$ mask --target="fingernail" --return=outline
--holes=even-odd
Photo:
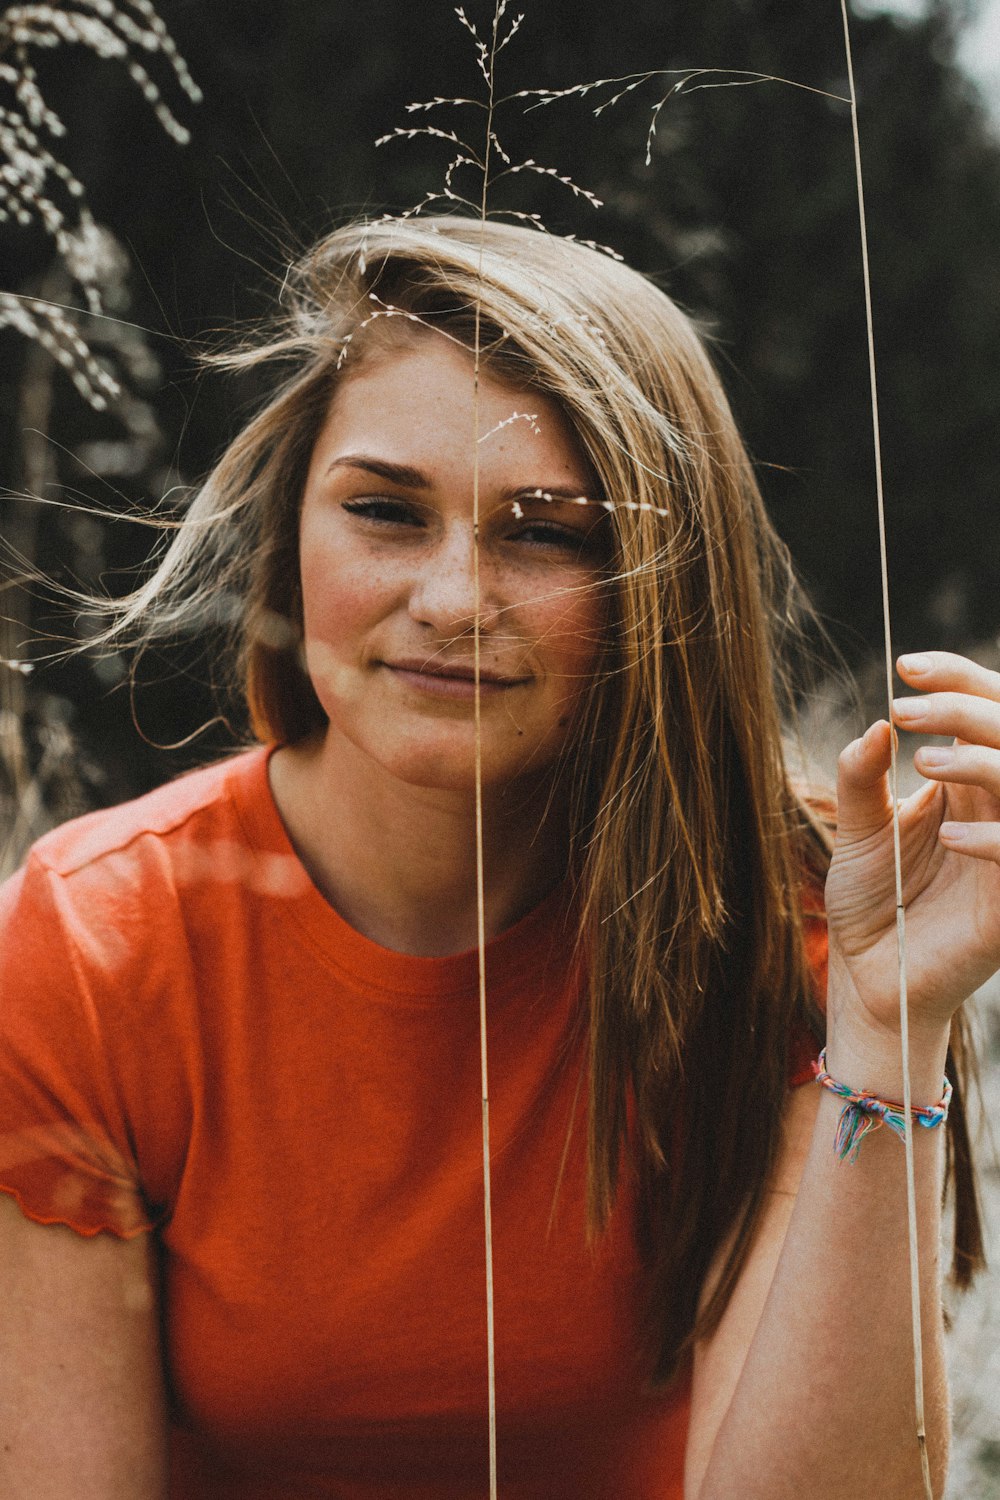
[[[893,712],[895,717],[913,722],[918,721],[924,717],[926,712],[923,700],[914,698],[893,699]]]
[[[962,824],[951,822],[943,822],[940,828],[940,837],[950,842],[955,843],[963,841],[967,836],[968,830],[967,826]]]
[[[931,657],[921,654],[904,655],[899,658],[898,665],[904,670],[913,674],[917,674],[929,671],[932,666]]]
[[[938,769],[946,768],[952,765],[955,759],[953,752],[947,748],[925,747],[918,752],[919,762],[921,766]]]

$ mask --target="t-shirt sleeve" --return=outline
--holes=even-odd
[[[145,1198],[139,1178],[128,1117],[106,1032],[115,1021],[102,1004],[102,977],[79,940],[79,915],[63,878],[33,855],[26,866],[0,889],[0,1190],[13,1196],[28,1217],[42,1224],[62,1223],[89,1237],[103,1230],[127,1239],[154,1227],[160,1217]],[[98,905],[93,921],[108,927],[108,913]],[[105,930],[104,939],[113,943],[120,934]]]

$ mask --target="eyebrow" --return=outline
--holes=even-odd
[[[333,460],[329,466],[328,472],[338,467],[348,467],[362,470],[405,488],[426,490],[432,488],[432,480],[420,470],[412,466],[392,462],[363,454],[347,454]]]
[[[404,488],[426,491],[433,488],[433,480],[423,471],[413,466],[397,463],[360,453],[337,457],[330,463],[328,472],[339,467],[356,468]],[[565,485],[525,485],[509,487],[501,492],[500,501],[548,498],[573,502],[583,499],[594,500],[585,490]]]

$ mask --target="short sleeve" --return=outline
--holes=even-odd
[[[0,1190],[14,1196],[27,1216],[39,1223],[62,1223],[89,1237],[103,1230],[126,1239],[153,1228],[158,1218],[144,1198],[106,1036],[108,1017],[102,1014],[101,972],[94,973],[72,929],[79,923],[61,876],[33,855],[26,866],[0,889]],[[110,914],[98,906],[94,920],[107,925]]]

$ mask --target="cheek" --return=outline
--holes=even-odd
[[[372,558],[353,556],[350,549],[335,539],[324,537],[320,528],[303,526],[300,544],[300,571],[302,586],[303,612],[306,636],[316,636],[332,644],[336,641],[346,644],[382,617],[388,607],[390,592],[384,568],[380,569]]]
[[[548,673],[555,679],[554,685],[569,697],[575,697],[586,687],[601,653],[607,625],[607,609],[600,595],[584,586],[560,600],[553,600],[540,610],[536,625],[538,648]]]
[[[376,629],[392,608],[392,591],[383,571],[371,559],[346,556],[344,548],[322,543],[304,529],[300,562],[306,666],[322,706],[330,713],[335,702],[346,703],[360,694],[362,683],[361,670],[374,652]]]

